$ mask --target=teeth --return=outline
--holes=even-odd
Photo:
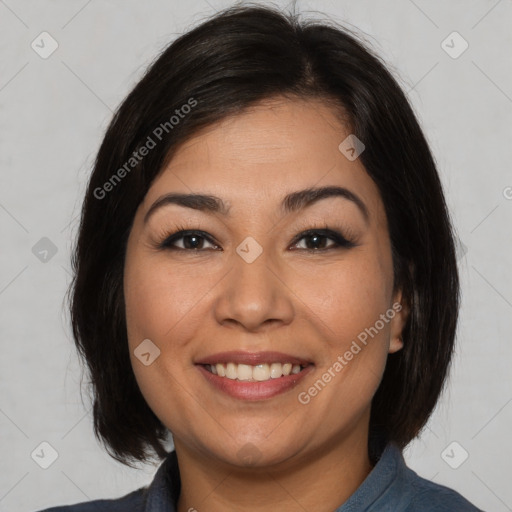
[[[244,381],[250,380],[253,376],[253,371],[251,366],[243,364],[239,364],[237,369],[236,370],[236,376],[239,380]]]
[[[228,363],[226,366],[226,377],[233,380],[237,378],[238,376],[237,370],[237,366],[233,363]]]
[[[247,381],[266,381],[278,378],[292,374],[298,374],[303,368],[299,365],[290,363],[280,364],[282,363],[262,364],[254,366],[243,364],[237,364],[230,362],[226,364],[218,363],[215,365],[206,365],[207,369],[218,376],[228,378],[232,380]]]
[[[273,378],[278,378],[282,376],[282,367],[281,363],[272,363],[270,366],[270,377]]]
[[[214,365],[209,365],[210,369],[214,366],[215,366],[217,374],[222,377],[225,377],[226,373],[226,372],[225,368],[223,364],[218,364]]]

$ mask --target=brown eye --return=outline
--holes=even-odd
[[[160,245],[161,248],[173,250],[201,250],[205,249],[205,243],[211,244],[215,248],[219,248],[205,233],[194,231],[180,231],[167,238]]]
[[[301,249],[316,252],[345,247],[348,248],[356,246],[356,244],[346,239],[342,234],[332,230],[324,229],[313,229],[302,233],[296,240],[294,245],[296,246],[300,240],[305,240],[306,247],[302,247]],[[334,242],[330,247],[326,245],[326,240],[330,240]]]

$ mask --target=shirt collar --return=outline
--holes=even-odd
[[[158,469],[152,482],[147,490],[144,512],[176,512],[176,505],[180,493],[181,485],[177,457],[174,450],[167,455],[165,460]]]
[[[377,463],[363,482],[344,504],[338,508],[335,512],[359,512],[363,510],[369,510],[373,504],[377,507],[370,510],[384,510],[377,505],[385,494],[391,490],[396,482],[401,482],[405,474],[406,467],[401,450],[397,445],[390,443],[385,448]]]

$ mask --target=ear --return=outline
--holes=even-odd
[[[388,352],[391,354],[403,349],[403,330],[404,328],[410,313],[410,308],[408,304],[404,299],[402,294],[402,290],[399,290],[394,296],[391,309],[396,313],[390,322],[390,343]]]

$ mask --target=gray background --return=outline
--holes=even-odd
[[[1,354],[0,363],[0,511],[31,511],[53,505],[120,496],[150,482],[157,467],[151,465],[134,471],[112,460],[93,437],[89,400],[80,398],[80,370],[71,340],[64,297],[70,278],[69,252],[77,227],[77,216],[94,156],[114,109],[140,77],[145,67],[169,41],[231,2],[213,0],[179,1],[91,0],[30,1],[0,0],[0,226],[2,238],[0,265]],[[416,111],[435,154],[460,241],[460,263],[463,297],[456,356],[448,389],[420,439],[413,442],[404,453],[407,461],[420,475],[456,489],[481,508],[498,512],[512,510],[511,474],[512,374],[512,274],[510,265],[512,206],[511,146],[512,98],[511,46],[512,0],[449,1],[400,0],[394,1],[298,1],[300,11],[318,10],[339,21],[358,27],[397,73]],[[58,459],[44,470],[30,457],[44,440],[58,452]],[[32,41],[49,48],[38,35],[47,30],[60,46],[45,60],[31,48]],[[441,47],[444,40],[456,30],[470,46],[457,58],[452,58],[464,42],[455,36],[447,39],[452,57]],[[43,236],[51,240],[57,252],[44,254]],[[461,465],[465,449],[470,456]]]

